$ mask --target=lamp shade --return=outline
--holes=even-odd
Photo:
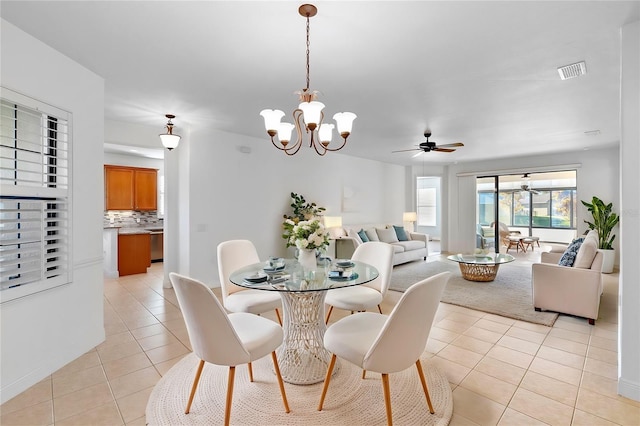
[[[404,212],[403,215],[403,222],[416,222],[417,220],[417,213],[415,212]]]
[[[279,130],[280,126],[280,120],[285,114],[282,110],[277,110],[265,109],[260,112],[260,114],[264,119],[265,123],[265,127],[268,132],[271,131],[275,133]]]
[[[327,142],[327,143],[331,142],[332,137],[332,133],[335,126],[332,124],[324,123],[320,125],[319,133],[319,137],[321,142]]]
[[[169,150],[171,150],[177,147],[181,138],[179,135],[177,135],[166,133],[168,134],[161,134],[159,135],[163,146]]]
[[[357,118],[356,114],[349,112],[339,112],[341,113],[336,113],[333,117],[337,124],[338,132],[341,135],[345,134],[350,134],[352,130],[353,121]]]
[[[324,224],[325,228],[340,227],[342,227],[342,217],[340,216],[324,216]]]
[[[285,122],[279,124],[278,131],[278,137],[281,142],[289,142],[291,139],[292,131],[295,127],[293,124]]]
[[[305,123],[309,129],[315,129],[320,122],[321,118],[321,111],[326,106],[322,103],[317,101],[312,101],[310,102],[303,102],[299,104],[299,109],[303,111],[303,115]]]

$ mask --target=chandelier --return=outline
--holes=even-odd
[[[165,116],[168,120],[166,127],[167,132],[159,135],[159,136],[164,147],[170,151],[178,146],[179,142],[180,142],[181,136],[173,134],[173,124],[171,120],[176,116],[171,114],[166,114]]]
[[[285,114],[282,110],[265,109],[259,113],[264,119],[266,131],[275,147],[283,151],[288,155],[295,155],[302,145],[305,134],[309,136],[309,147],[313,147],[318,155],[325,155],[327,151],[338,151],[344,147],[352,129],[353,120],[357,117],[355,113],[347,112],[336,113],[333,117],[337,125],[322,122],[324,118],[323,109],[325,105],[317,100],[317,91],[310,90],[309,65],[310,44],[309,39],[310,27],[309,22],[311,17],[316,16],[317,8],[312,4],[303,4],[299,9],[299,14],[306,18],[306,87],[299,93],[300,103],[298,108],[293,111],[294,124],[280,121]],[[336,147],[330,147],[333,130],[337,126],[338,132],[343,139],[342,143]],[[295,143],[290,143],[294,127],[297,135]],[[273,139],[277,134],[279,144]]]

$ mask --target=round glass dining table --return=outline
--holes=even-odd
[[[323,381],[332,355],[324,348],[323,339],[326,328],[324,320],[324,303],[326,292],[336,289],[364,284],[378,278],[377,268],[365,263],[354,260],[347,268],[340,268],[336,262],[329,262],[313,271],[304,271],[301,265],[294,259],[285,259],[285,267],[273,272],[266,263],[258,263],[246,266],[232,273],[229,280],[234,284],[246,288],[278,292],[282,298],[283,308],[283,329],[284,335],[283,344],[278,348],[277,353],[282,379],[288,383],[306,385]]]

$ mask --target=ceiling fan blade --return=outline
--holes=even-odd
[[[420,148],[415,148],[411,149],[401,150],[392,151],[392,153],[405,152],[411,151],[420,150]]]
[[[460,147],[464,146],[464,144],[460,142],[456,142],[458,143],[454,143],[438,145],[438,147]]]
[[[424,154],[425,151],[421,151],[413,155],[412,156],[411,158],[415,158],[423,154]]]
[[[456,151],[455,149],[445,148],[437,147],[433,149],[432,150],[432,151],[443,152],[452,152]]]

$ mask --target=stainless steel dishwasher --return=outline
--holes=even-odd
[[[150,233],[151,258],[151,262],[163,262],[163,231],[152,230]]]

